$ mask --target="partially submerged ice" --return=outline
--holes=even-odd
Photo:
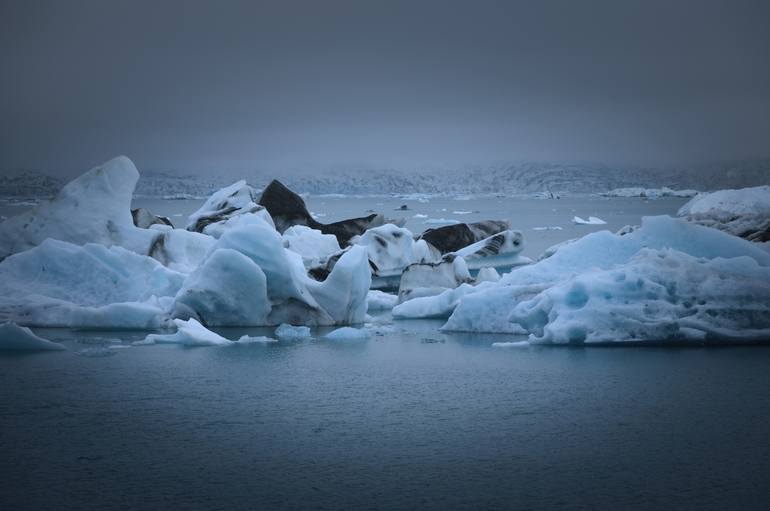
[[[176,328],[176,332],[169,334],[151,334],[137,344],[153,344],[160,343],[179,344],[190,347],[199,346],[220,346],[233,344],[231,341],[207,329],[197,321],[193,319],[185,321],[176,318],[174,325]]]
[[[0,325],[0,350],[29,350],[33,351],[42,350],[65,350],[64,346],[56,342],[44,339],[34,334],[29,328],[20,326],[14,323],[4,323]]]
[[[532,342],[577,343],[630,341],[691,341],[714,342],[770,338],[770,255],[752,243],[716,230],[663,216],[644,218],[640,228],[622,236],[605,231],[593,233],[564,246],[548,258],[505,274],[499,282],[459,288],[434,297],[417,299],[396,307],[393,314],[405,317],[424,317],[428,314],[449,316],[443,330],[529,334]]]
[[[709,259],[697,257],[671,249],[659,250],[643,249],[628,262],[609,269],[583,273],[551,287],[532,298],[518,303],[510,312],[507,320],[530,333],[530,341],[541,343],[607,343],[657,340],[679,342],[767,340],[770,335],[770,268],[747,256]]]

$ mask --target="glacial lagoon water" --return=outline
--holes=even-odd
[[[440,321],[391,321],[384,315],[371,339],[333,342],[322,337],[328,329],[318,329],[311,340],[206,348],[165,345],[128,347],[144,332],[37,330],[41,336],[64,342],[67,352],[0,354],[0,508],[5,509],[647,509],[766,509],[770,493],[770,347],[494,347],[492,343],[517,340],[514,336],[440,333]],[[509,199],[404,201],[400,199],[309,198],[309,207],[323,222],[363,214],[367,208],[409,217],[413,232],[427,227],[416,214],[463,220],[506,217],[526,235],[525,255],[536,257],[546,246],[590,231],[638,223],[641,215],[674,213],[684,200],[569,198],[558,200]],[[180,223],[201,201],[147,201],[143,205]],[[227,338],[272,334],[272,329],[216,329]],[[600,216],[607,226],[573,226],[574,216]],[[410,211],[392,211],[405,203]],[[562,230],[532,230],[560,226]]]

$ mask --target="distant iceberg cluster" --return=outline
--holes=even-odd
[[[618,188],[599,194],[608,197],[638,197],[642,198],[655,199],[667,197],[688,198],[693,197],[699,193],[697,190],[686,189],[684,190],[675,190],[667,187],[657,188],[629,187],[624,188]]]

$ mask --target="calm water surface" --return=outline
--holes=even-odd
[[[63,341],[69,352],[0,355],[0,509],[438,509],[766,509],[770,498],[770,347],[694,348],[636,347],[614,348],[495,348],[493,342],[519,340],[505,335],[442,334],[434,321],[402,321],[387,325],[367,341],[328,342],[320,329],[310,341],[210,348],[186,348],[170,345],[127,347],[146,333],[37,330],[44,337]],[[639,223],[642,214],[673,214],[684,200],[591,199],[533,200],[511,199],[406,201],[397,199],[309,199],[309,208],[324,222],[363,214],[368,208],[410,218],[407,227],[418,233],[427,226],[415,214],[463,220],[507,218],[527,236],[525,254],[534,257],[551,244],[595,230]],[[203,201],[136,201],[184,226],[184,218]],[[271,335],[273,329],[226,329],[219,332],[233,340],[244,334]],[[573,215],[602,217],[608,226],[573,226]],[[560,226],[563,230],[537,231],[532,227]],[[406,212],[392,211],[403,203],[411,208]]]
[[[770,348],[494,348],[490,343],[507,337],[436,334],[437,323],[397,324],[397,331],[363,341],[334,342],[323,340],[214,348],[186,348],[169,345],[108,349],[112,356],[86,356],[68,352],[0,356],[0,501],[5,509],[551,509],[765,509],[770,495]],[[65,344],[74,352],[90,349],[116,334],[68,332]],[[223,331],[230,339],[244,331]]]

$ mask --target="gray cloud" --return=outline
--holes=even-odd
[[[614,1],[475,2],[425,1],[412,2],[98,1],[5,1],[0,4],[0,169],[23,167],[65,172],[86,168],[116,154],[129,154],[141,168],[210,171],[218,169],[291,168],[308,164],[449,165],[505,159],[583,160],[613,162],[674,163],[726,158],[767,156],[770,137],[770,45],[770,3],[763,1],[620,2]]]

